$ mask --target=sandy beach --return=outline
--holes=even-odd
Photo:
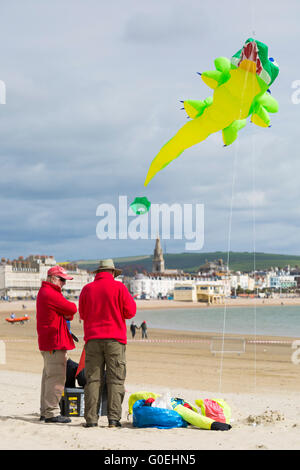
[[[0,365],[0,449],[61,449],[128,450],[151,449],[159,450],[244,449],[300,449],[300,410],[299,397],[300,381],[299,366],[291,361],[293,338],[281,337],[258,337],[256,344],[253,337],[245,335],[246,345],[245,352],[240,354],[235,353],[215,354],[211,352],[211,334],[179,331],[149,329],[149,340],[142,340],[139,333],[133,341],[128,333],[126,396],[123,404],[122,429],[107,429],[107,419],[103,416],[99,421],[99,427],[87,430],[82,427],[83,418],[72,418],[72,424],[62,425],[39,423],[39,400],[42,360],[37,345],[35,322],[34,302],[0,302],[1,339],[5,343],[6,363]],[[128,414],[128,398],[131,394],[141,390],[159,393],[170,392],[172,396],[178,396],[192,402],[200,398],[224,398],[232,409],[232,429],[227,432],[206,431],[193,427],[166,430],[153,428],[142,429],[134,428]],[[185,303],[168,301],[137,301],[138,310],[157,308],[191,308],[200,306]],[[78,361],[83,347],[82,326],[77,317],[72,321],[72,330],[80,338],[76,348],[68,354],[71,359]],[[12,311],[29,314],[30,320],[24,324],[11,325],[4,320]],[[300,304],[299,299],[268,299],[273,302],[295,305]],[[258,303],[261,299],[246,299],[248,304],[254,300]],[[242,299],[229,299],[235,304]]]
[[[261,298],[244,298],[240,297],[236,298],[226,298],[224,304],[213,304],[212,306],[215,308],[223,308],[225,304],[231,307],[251,307],[255,305],[258,307],[261,306],[268,306],[291,305],[300,305],[300,297],[281,297],[277,296],[279,297],[265,299]],[[208,307],[208,304],[204,302],[189,302],[162,300],[137,300],[137,305],[140,310],[150,309],[187,308],[204,308]]]
[[[300,296],[294,297],[280,297],[278,296],[273,298],[245,298],[241,297],[233,298],[226,298],[224,303],[228,306],[233,307],[238,307],[265,306],[290,305],[300,305]],[[205,308],[209,305],[204,302],[188,302],[169,300],[156,300],[152,299],[150,300],[136,300],[138,310],[143,310],[185,308]],[[0,301],[0,312],[5,312],[9,313],[14,312],[24,312],[35,310],[35,300],[25,301],[12,301],[10,302]],[[214,309],[218,307],[223,308],[225,304],[213,304]],[[27,307],[24,310],[23,306]],[[78,305],[77,301],[74,302]]]

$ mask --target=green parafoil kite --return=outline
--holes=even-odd
[[[268,47],[263,43],[251,38],[246,41],[244,46],[230,59],[223,57],[217,58],[214,62],[216,70],[204,72],[201,76],[204,83],[214,90],[213,97],[209,97],[203,101],[193,100],[184,100],[184,108],[191,119],[162,148],[151,164],[144,185],[147,186],[150,180],[161,170],[180,155],[184,150],[204,140],[211,134],[222,130],[224,146],[230,145],[237,137],[238,131],[246,125],[246,118],[251,115],[251,121],[260,127],[270,127],[270,121],[269,112],[274,113],[278,111],[278,103],[270,94],[269,88],[276,78],[279,72],[278,66],[274,60],[268,56]]]

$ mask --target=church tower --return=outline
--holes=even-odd
[[[155,273],[155,272],[162,273],[165,271],[165,265],[159,236],[158,236],[156,240],[156,243],[153,257],[152,268],[152,272]]]

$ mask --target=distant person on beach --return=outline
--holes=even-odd
[[[47,280],[43,281],[38,293],[36,303],[36,313],[38,341],[39,347],[44,361],[44,365],[41,386],[40,420],[49,423],[67,423],[71,422],[70,418],[61,416],[60,411],[59,403],[64,390],[66,378],[67,350],[73,350],[75,346],[67,325],[67,320],[72,320],[74,315],[77,311],[76,304],[69,301],[64,297],[61,291],[67,280],[71,280],[74,278],[69,276],[64,268],[58,265],[49,269],[47,275]]]
[[[95,277],[94,281],[83,287],[79,299],[79,309],[80,317],[83,321],[85,348],[85,373],[87,382],[84,389],[85,397],[85,408],[84,415],[86,422],[83,427],[96,427],[98,423],[101,386],[104,381],[104,371],[106,367],[106,378],[108,398],[107,406],[108,426],[112,428],[121,427],[122,405],[125,393],[124,385],[126,374],[126,358],[127,328],[125,320],[133,318],[136,313],[136,304],[125,285],[113,279],[122,273],[115,267],[112,258],[100,261],[98,268],[94,271]]]
[[[146,338],[146,339],[148,338],[147,331],[147,326],[146,321],[143,321],[140,326],[140,327],[142,331],[142,339]]]
[[[131,334],[132,334],[132,338],[134,338],[136,334],[136,329],[140,329],[139,328],[133,320],[130,326]]]
[[[15,314],[13,313],[11,313],[10,317],[11,319],[15,319]]]

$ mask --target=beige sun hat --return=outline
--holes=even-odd
[[[115,277],[119,276],[122,272],[122,270],[116,268],[112,259],[105,259],[99,261],[99,266],[95,269],[97,270],[91,272],[95,274],[103,271],[112,270],[114,271],[114,277]]]

